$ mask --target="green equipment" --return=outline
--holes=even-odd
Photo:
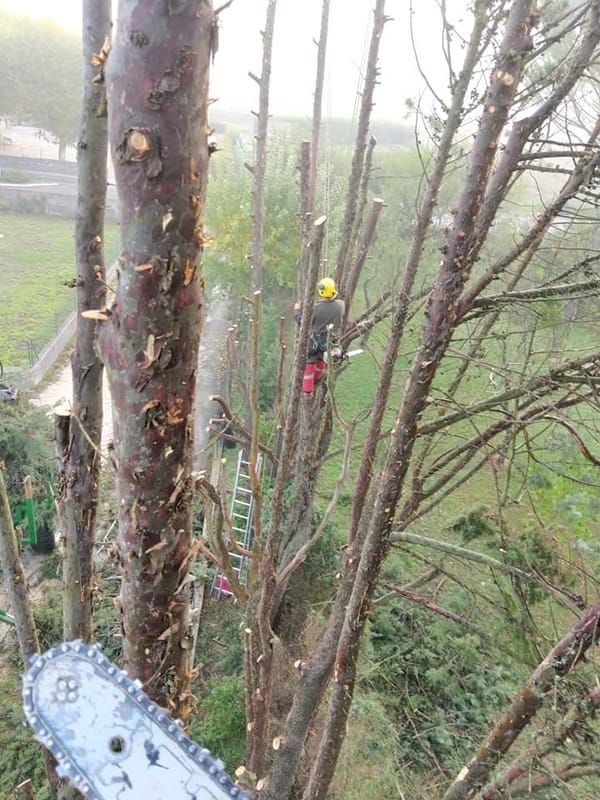
[[[38,500],[37,504],[42,513],[42,521],[38,523],[36,519],[36,502],[34,498],[33,482],[29,475],[23,480],[24,490],[23,500],[14,505],[12,511],[12,518],[15,529],[23,531],[20,541],[24,545],[30,545],[34,551],[41,553],[51,553],[55,546],[55,535],[50,520],[54,518],[54,496],[50,476],[48,473],[45,477],[45,491]],[[15,619],[11,614],[0,608],[0,622],[13,626],[15,625]]]
[[[12,626],[15,626],[15,618],[4,610],[0,609],[0,622],[3,622]]]
[[[24,532],[21,540],[22,544],[31,546],[34,551],[41,553],[48,553],[53,551],[55,544],[54,532],[47,518],[54,516],[54,495],[50,478],[47,474],[45,480],[45,491],[38,500],[38,507],[44,512],[51,512],[43,514],[43,520],[40,524],[36,520],[36,508],[33,489],[33,485],[30,475],[24,479],[24,499],[15,505],[12,512],[13,523],[16,529],[20,529]]]

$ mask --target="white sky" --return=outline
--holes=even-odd
[[[273,114],[310,116],[316,66],[316,48],[311,40],[318,37],[321,11],[321,0],[278,0],[276,17],[271,92],[271,110]],[[262,42],[259,31],[264,27],[267,0],[236,0],[221,14],[220,47],[212,70],[211,96],[219,98],[221,110],[248,111],[257,109],[258,87],[248,76],[248,70],[260,75]],[[324,105],[324,115],[352,117],[361,69],[366,59],[374,0],[331,0],[328,69]],[[380,51],[381,84],[376,88],[374,118],[401,121],[405,113],[404,100],[425,89],[415,64],[410,41],[408,0],[387,0],[386,12],[393,20],[385,25]],[[415,0],[420,57],[428,73],[443,91],[445,81],[441,58],[441,40],[437,0]],[[79,31],[81,15],[81,0],[0,0],[0,8],[31,16],[52,18],[67,29]],[[455,10],[453,22],[463,19],[467,0],[449,0],[448,7]],[[224,0],[214,0],[214,7],[220,6]]]

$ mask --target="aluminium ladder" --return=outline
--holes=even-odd
[[[239,450],[230,513],[232,525],[232,534],[237,544],[247,552],[252,547],[254,501],[249,471],[249,463],[244,457],[244,450]],[[248,557],[238,552],[233,547],[228,554],[229,561],[237,578],[242,585],[246,585],[248,568]],[[224,574],[218,573],[215,577],[213,588],[220,596],[229,596],[233,594],[229,582]],[[259,479],[262,467],[262,453],[257,455],[256,471]]]

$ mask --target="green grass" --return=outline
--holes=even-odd
[[[74,290],[66,285],[74,276],[74,220],[24,214],[0,213],[0,298],[0,359],[7,370],[28,368],[28,341],[32,342],[38,352],[44,347],[74,308],[75,299]],[[107,226],[106,259],[108,263],[116,256],[118,235],[116,225]]]
[[[0,181],[5,183],[20,184],[27,184],[33,182],[31,178],[26,174],[17,170],[3,170],[0,175]]]

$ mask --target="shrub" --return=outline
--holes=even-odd
[[[215,678],[208,681],[207,689],[199,706],[198,719],[192,721],[190,728],[191,737],[202,746],[208,748],[217,757],[224,761],[228,769],[232,772],[243,762],[245,747],[245,717],[243,676],[230,676],[223,678]]]
[[[399,600],[376,609],[371,622],[372,659],[379,665],[370,680],[371,686],[387,696],[387,707],[398,728],[398,760],[424,771],[436,768],[436,764],[442,764],[451,771],[460,766],[471,752],[473,740],[483,733],[497,710],[506,704],[514,689],[509,666],[487,655],[484,643],[475,635],[464,632],[445,620],[436,620],[419,609],[408,607]]]
[[[48,469],[52,463],[53,457],[51,442],[51,425],[45,413],[35,408],[25,401],[21,401],[17,406],[8,405],[0,402],[0,461],[4,462],[6,471],[5,478],[11,503],[20,501],[23,496],[23,480],[28,474],[32,477],[35,487],[43,486],[47,476]]]
[[[496,530],[490,519],[488,510],[482,507],[478,507],[468,512],[455,521],[451,528],[453,532],[460,535],[465,544],[479,538],[486,537],[494,537],[496,534]]]

